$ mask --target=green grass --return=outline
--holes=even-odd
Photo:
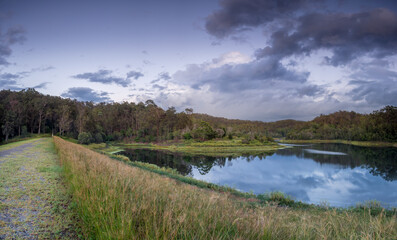
[[[0,158],[0,238],[11,239],[15,239],[26,238],[25,234],[33,238],[44,239],[65,239],[76,238],[76,236],[73,210],[69,208],[70,196],[66,189],[62,180],[63,169],[58,164],[58,157],[56,154],[53,142],[51,138],[44,138],[40,139],[31,139],[12,143],[0,146],[0,151],[7,150],[13,150],[13,148],[18,147],[17,151],[9,152],[9,154]],[[8,219],[6,216],[12,216]]]
[[[273,142],[262,143],[258,141],[254,140],[249,144],[244,144],[240,138],[236,138],[232,140],[218,139],[200,142],[192,140],[172,141],[155,144],[129,143],[131,144],[116,144],[115,147],[143,148],[183,153],[187,155],[221,156],[228,156],[233,157],[240,156],[246,154],[260,154],[273,153],[278,149],[283,147]]]
[[[386,142],[382,142],[362,141],[357,141],[339,140],[282,140],[279,142],[286,143],[298,143],[296,144],[303,143],[339,143],[353,145],[357,146],[374,147],[397,147],[397,143]]]
[[[4,141],[0,142],[0,145],[6,145],[11,143],[23,141],[32,139],[36,139],[45,137],[49,137],[52,135],[48,133],[49,134],[29,134],[29,136],[23,137],[17,136],[10,139],[6,142]]]
[[[371,214],[371,208],[365,207],[356,211],[333,209],[325,207],[303,208],[280,207],[277,203],[283,201],[290,205],[292,200],[280,193],[274,193],[263,196],[262,203],[258,203],[257,199],[241,198],[229,193],[225,193],[199,188],[146,170],[142,167],[152,168],[144,164],[139,168],[126,164],[122,158],[118,161],[90,150],[82,146],[67,142],[59,138],[54,138],[62,164],[65,170],[65,175],[70,187],[76,209],[81,221],[84,238],[99,239],[393,239],[397,234],[396,214],[387,216],[383,210],[375,214]]]

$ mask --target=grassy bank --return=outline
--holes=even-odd
[[[397,143],[389,142],[381,142],[361,141],[356,141],[338,140],[282,140],[279,142],[284,143],[289,143],[302,144],[321,143],[335,143],[348,144],[357,146],[374,147],[397,147]]]
[[[281,207],[274,205],[263,206],[258,204],[253,204],[246,200],[227,194],[198,188],[139,168],[133,167],[59,138],[54,138],[55,143],[71,189],[78,213],[82,221],[85,238],[102,239],[295,239],[390,239],[397,235],[396,216],[387,217],[382,212],[374,217],[369,211],[353,212],[342,212],[335,210],[322,210],[316,209],[304,210]]]
[[[243,144],[243,139],[236,138],[232,140],[220,139],[206,141],[202,142],[198,142],[193,140],[188,140],[172,141],[160,143],[152,143],[148,144],[136,143],[122,144],[121,147],[140,148],[144,148],[158,150],[163,150],[173,152],[178,152],[187,155],[221,156],[230,156],[234,157],[239,156],[246,154],[253,154],[251,155],[271,153],[282,147],[276,143],[272,142],[262,143],[256,140],[253,141],[247,144]]]

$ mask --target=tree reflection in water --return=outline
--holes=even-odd
[[[192,176],[192,167],[195,167],[201,175],[205,175],[215,166],[224,167],[228,161],[231,163],[234,159],[242,158],[249,162],[257,158],[261,160],[272,154],[264,154],[254,155],[244,154],[239,157],[217,157],[198,155],[188,155],[177,153],[173,153],[166,151],[143,149],[137,149],[127,148],[123,151],[118,153],[126,156],[132,161],[137,161],[149,163],[154,164],[160,167],[167,167],[175,169],[181,174],[185,176]]]
[[[364,147],[342,144],[315,144],[306,146],[296,146],[291,148],[281,149],[276,152],[277,155],[284,156],[295,156],[299,158],[304,158],[311,159],[321,164],[334,164],[344,168],[353,168],[360,167],[367,168],[372,175],[379,176],[388,181],[392,181],[397,180],[397,148],[389,147]],[[255,159],[263,160],[268,156],[273,154],[264,154],[256,155],[244,154],[239,157],[214,157],[198,155],[194,156],[155,150],[143,149],[125,149],[121,154],[125,155],[133,161],[138,161],[150,163],[162,167],[169,167],[175,169],[181,174],[185,176],[192,176],[192,167],[196,168],[201,175],[206,175],[215,166],[224,167],[228,161],[230,165],[234,159],[244,159],[249,162]],[[346,153],[346,155],[332,155],[313,153],[303,150],[306,149],[313,149],[322,151],[339,152]]]

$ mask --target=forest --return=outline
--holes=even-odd
[[[34,133],[40,134],[47,133],[78,139],[80,143],[115,141],[124,139],[139,142],[156,142],[168,140],[189,139],[194,139],[202,141],[217,138],[225,138],[242,137],[249,140],[254,139],[268,140],[274,138],[299,139],[305,140],[316,139],[333,139],[367,141],[382,141],[397,142],[397,107],[387,106],[370,114],[341,111],[327,115],[322,115],[308,122],[292,120],[285,120],[270,122],[235,120],[194,113],[192,108],[188,108],[181,112],[177,112],[175,108],[171,107],[166,110],[159,107],[151,100],[137,103],[129,102],[118,103],[114,102],[104,103],[83,102],[60,97],[41,94],[34,89],[27,89],[19,91],[0,90],[0,138],[2,142],[7,142],[10,138],[19,137],[25,137]]]
[[[306,140],[317,139],[332,140],[336,139],[354,141],[374,141],[397,142],[397,107],[391,106],[385,106],[384,108],[374,111],[369,114],[361,114],[354,112],[341,111],[326,115],[322,115],[315,118],[311,121],[302,124],[291,129],[290,130],[287,135],[287,139],[297,139]]]

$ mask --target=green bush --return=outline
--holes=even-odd
[[[91,143],[93,139],[91,134],[86,132],[81,132],[78,136],[78,143],[81,144],[89,144]]]
[[[183,138],[187,140],[192,139],[193,138],[190,132],[186,132],[188,133],[183,134]]]
[[[21,131],[21,137],[27,137],[29,134],[27,130],[27,126],[22,126]]]
[[[244,135],[243,139],[241,140],[242,144],[249,144],[253,142],[254,138],[252,136],[248,135]]]
[[[295,203],[295,201],[289,196],[281,192],[270,192],[272,193],[261,194],[257,195],[257,198],[263,203],[270,202],[274,202],[280,205],[285,206],[293,206]]]
[[[209,124],[210,123],[204,122],[206,121],[201,121],[200,125],[193,131],[192,132],[194,138],[197,139],[206,140],[210,140],[216,138],[217,134]]]
[[[101,133],[96,133],[95,136],[95,142],[98,143],[102,143],[103,142],[103,138]]]

